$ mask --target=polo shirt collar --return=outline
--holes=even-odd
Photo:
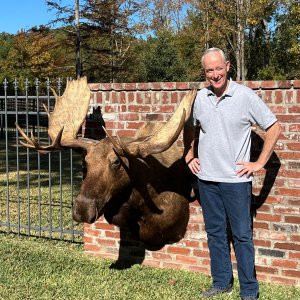
[[[226,93],[222,96],[225,97],[227,96],[232,97],[236,88],[236,82],[234,82],[230,77],[229,79],[228,88]],[[211,85],[207,87],[207,95],[210,96],[212,95],[215,96],[215,93],[214,93]]]

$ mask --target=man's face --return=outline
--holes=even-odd
[[[211,85],[212,85],[213,89],[217,96],[221,96],[226,89],[227,85],[227,74],[229,70],[230,66],[230,65],[229,61],[225,62],[222,56],[219,52],[210,52],[212,53],[207,53],[204,57],[203,61],[203,65],[205,73],[206,78]]]

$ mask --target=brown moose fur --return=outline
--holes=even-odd
[[[92,223],[103,213],[109,223],[122,227],[129,227],[137,231],[140,239],[148,246],[162,246],[168,243],[177,242],[184,236],[189,218],[189,203],[191,190],[189,176],[183,157],[183,150],[175,144],[162,153],[150,155],[143,159],[129,156],[121,157],[115,152],[109,139],[105,138],[89,150],[86,156],[87,174],[82,184],[79,195],[75,202],[73,213],[73,217],[76,221]],[[150,135],[162,125],[149,123],[139,130],[134,138],[125,140],[127,144]],[[96,177],[98,181],[94,182]]]

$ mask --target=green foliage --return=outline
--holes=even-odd
[[[267,65],[266,67],[259,69],[256,77],[257,80],[283,80],[287,79],[282,70],[278,69],[273,65]]]
[[[159,34],[158,38],[150,38],[149,41],[150,46],[145,56],[145,65],[147,81],[182,81],[186,79],[185,71],[182,65],[179,60],[177,51],[174,44],[174,41],[171,34],[167,32],[164,32]]]
[[[137,265],[121,270],[114,268],[114,261],[85,256],[82,245],[53,241],[1,234],[0,251],[0,299],[6,300],[33,299],[55,299],[59,300],[70,299],[132,300],[171,300],[194,300],[199,299],[201,290],[208,288],[210,284],[210,278],[200,273],[189,272],[181,270],[159,269]],[[300,288],[289,287],[266,284],[261,284],[260,300],[295,300],[300,298]],[[239,286],[235,282],[233,294],[214,297],[215,300],[229,299],[227,300],[239,299]]]
[[[292,79],[300,78],[300,47],[299,38],[300,11],[298,2],[285,0],[271,1],[264,0],[244,1],[167,1],[155,0],[139,1],[111,0],[107,1],[85,0],[80,1],[80,23],[77,28],[74,23],[74,9],[72,5],[64,6],[60,0],[47,1],[49,8],[55,10],[57,18],[52,22],[64,24],[60,28],[51,30],[44,26],[33,28],[27,32],[19,32],[16,36],[0,33],[0,81],[27,78],[32,81],[37,77],[41,79],[59,77],[75,77],[75,42],[79,32],[81,44],[81,65],[82,75],[87,75],[89,82],[175,81],[194,81],[205,80],[201,68],[201,55],[207,47],[219,47],[226,51],[231,62],[231,76],[252,80],[261,79],[275,79],[279,78]],[[150,27],[152,36],[146,38],[145,33]]]

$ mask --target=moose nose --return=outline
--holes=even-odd
[[[98,215],[96,207],[94,203],[84,197],[80,196],[76,199],[76,200],[72,210],[72,216],[74,221],[79,222],[90,223],[88,224],[94,223],[97,219]]]

